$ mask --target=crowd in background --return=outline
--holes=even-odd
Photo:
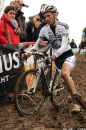
[[[22,42],[33,41],[33,42],[37,40],[38,36],[39,33],[41,28],[46,24],[43,17],[40,12],[34,16],[30,16],[28,21],[26,24],[24,14],[22,11],[22,9],[25,5],[26,8],[26,6],[23,2],[22,0],[15,0],[11,2],[10,5],[9,5],[5,8],[2,16],[0,22],[0,44],[18,44]],[[42,6],[41,4],[41,7],[45,5],[44,3]]]
[[[42,4],[40,7],[40,9],[38,13],[39,14],[37,14],[33,16],[29,16],[28,22],[26,24],[24,14],[22,11],[23,6],[24,7],[28,7],[28,6],[24,4],[23,0],[13,0],[15,1],[11,1],[10,5],[9,5],[5,8],[2,16],[0,22],[0,44],[18,44],[22,42],[35,42],[37,40],[39,33],[41,29],[46,23],[43,16],[42,15],[40,10],[41,10],[45,4]],[[86,28],[84,28],[82,32],[82,36],[80,46],[79,44],[79,48],[83,48],[82,49],[86,46]],[[71,42],[69,38],[69,43],[72,49],[73,48],[77,48],[77,46],[74,40],[75,39],[71,39]],[[45,40],[47,40],[46,38]]]

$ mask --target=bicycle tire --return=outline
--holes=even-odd
[[[41,85],[40,78],[38,80],[38,75],[40,75],[36,72],[38,71],[33,70],[29,70],[27,71],[20,75],[20,76],[17,81],[14,92],[14,97],[15,105],[17,110],[20,115],[26,116],[30,115],[34,113],[39,109],[43,102],[42,90]],[[31,79],[30,77],[28,87],[27,86],[26,80],[26,76],[31,76]],[[32,87],[32,85],[36,85],[34,86]],[[30,88],[31,85],[32,88]]]
[[[52,105],[56,108],[54,109],[57,109],[58,110],[65,102],[67,98],[68,94],[66,87],[62,78],[60,74],[56,73],[55,79],[54,79],[51,91],[52,91],[51,100]]]

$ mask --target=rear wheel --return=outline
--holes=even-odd
[[[60,74],[56,74],[55,78],[52,88],[51,92],[52,91],[51,101],[54,107],[57,109],[63,105],[67,98],[68,94],[66,88],[66,87],[62,78]]]
[[[43,101],[42,91],[41,82],[39,82],[40,80],[40,76],[38,72],[34,70],[30,70],[25,72],[18,78],[18,80],[15,87],[14,96],[16,108],[19,114],[23,115],[24,116],[32,114],[38,110]]]

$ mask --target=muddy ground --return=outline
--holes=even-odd
[[[0,106],[0,130],[62,130],[64,128],[86,128],[86,113],[83,109],[79,114],[71,114],[70,110],[72,107],[72,103],[70,99],[68,98],[64,106],[57,112],[52,105],[49,99],[46,101],[45,102],[41,108],[38,113],[32,116],[27,117],[23,117],[18,114],[14,106],[14,103],[8,103],[1,105]],[[78,90],[85,100],[86,98],[86,58],[84,56],[80,55],[78,55],[77,58],[77,66],[72,73],[73,78],[75,81],[76,86]]]

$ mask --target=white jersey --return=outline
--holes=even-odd
[[[57,21],[56,23],[55,30],[55,35],[49,25],[47,24],[43,27],[42,28],[39,34],[39,35],[38,39],[33,47],[34,49],[38,49],[38,44],[44,40],[45,37],[49,42],[50,45],[51,43],[52,49],[52,50],[56,56],[57,55],[59,54],[60,55],[65,52],[71,49],[70,45],[68,43],[69,32],[69,28],[67,24],[63,23]]]

